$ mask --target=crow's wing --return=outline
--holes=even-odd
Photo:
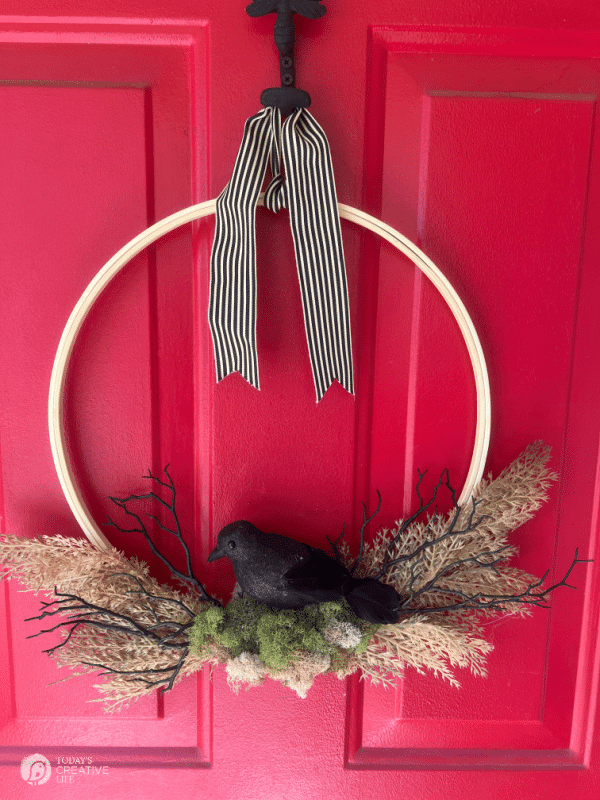
[[[323,601],[341,596],[341,587],[350,577],[348,570],[333,559],[328,556],[321,550],[308,546],[309,553],[288,569],[283,576],[284,583],[291,589],[300,593],[307,593],[314,602],[318,601],[318,597],[321,593],[324,597]],[[334,591],[335,595],[331,596]]]
[[[322,551],[308,546],[310,551],[284,573],[283,580],[284,585],[308,603],[317,603],[340,599],[344,596],[354,613],[360,618],[376,625],[397,623],[401,608],[402,598],[393,587],[370,578],[355,579],[344,566],[328,556]]]

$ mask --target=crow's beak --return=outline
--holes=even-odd
[[[212,562],[221,558],[225,556],[225,553],[221,550],[219,546],[216,546],[213,550],[208,557],[208,562]]]

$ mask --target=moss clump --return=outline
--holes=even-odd
[[[347,622],[361,629],[366,623],[355,615],[348,604],[344,600],[325,602],[320,604],[307,607],[303,610],[309,613],[313,613],[323,627],[332,621]]]
[[[195,619],[190,634],[190,650],[202,656],[216,643],[230,650],[233,659],[245,652],[254,653],[269,668],[276,670],[284,669],[294,662],[296,652],[307,651],[323,654],[335,654],[339,648],[325,638],[322,632],[332,621],[348,623],[359,629],[363,634],[361,641],[356,647],[348,648],[345,652],[362,652],[368,645],[369,637],[377,628],[357,618],[344,601],[323,603],[318,605],[310,605],[298,610],[279,610],[270,608],[250,598],[239,598],[234,600],[225,608],[212,607],[200,613]]]
[[[380,626],[369,623],[364,623],[363,634],[361,641],[356,647],[352,649],[352,653],[359,654],[365,652],[369,645],[371,637],[378,629]]]
[[[191,651],[201,655],[207,651],[211,645],[216,643],[230,650],[233,658],[246,651],[255,652],[256,632],[258,621],[269,609],[262,604],[248,598],[240,598],[230,603],[226,608],[212,607],[197,615],[190,633],[190,647]]]
[[[283,669],[290,665],[296,652],[304,650],[326,654],[333,651],[333,646],[327,642],[321,633],[314,625],[314,619],[312,614],[307,614],[302,610],[283,610],[283,611],[265,613],[260,619],[257,628],[258,656],[267,666],[273,669]]]

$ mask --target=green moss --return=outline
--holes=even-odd
[[[349,606],[344,600],[326,602],[310,608],[315,608],[315,613],[321,618],[323,626],[331,621],[336,620],[342,622],[348,622],[360,627],[362,622],[352,611]]]
[[[369,644],[372,635],[377,631],[379,626],[373,624],[367,623],[363,623],[363,628],[361,628],[363,635],[360,643],[356,647],[351,649],[351,652],[359,654],[365,651]]]
[[[331,620],[351,623],[360,629],[364,635],[359,645],[346,652],[361,652],[367,647],[370,636],[377,628],[357,618],[344,601],[323,603],[318,605],[311,605],[299,610],[279,610],[270,608],[250,598],[237,598],[225,608],[212,607],[200,613],[195,619],[190,635],[190,651],[203,655],[212,644],[218,644],[228,649],[234,658],[247,651],[257,654],[263,663],[273,669],[284,669],[292,663],[296,652],[306,650],[334,656],[338,648],[326,641],[321,632]]]
[[[257,628],[258,656],[268,666],[274,669],[282,669],[288,666],[293,660],[294,654],[301,650],[308,650],[321,653],[331,653],[335,648],[325,640],[321,632],[314,626],[317,618],[314,612],[303,609],[295,611],[287,610],[265,614],[260,618]]]
[[[299,648],[301,638],[295,624],[295,616],[292,612],[286,610],[276,613],[267,613],[260,618],[257,629],[258,656],[268,666],[275,669],[281,669],[288,666],[293,650]]]
[[[202,612],[195,617],[193,626],[190,631],[189,637],[190,641],[190,650],[196,654],[203,655],[212,642],[218,641],[218,635],[224,624],[225,618],[225,610],[220,607],[212,607]]]
[[[331,653],[336,648],[328,642],[319,631],[311,627],[304,631],[302,638],[302,648],[310,651],[322,653]]]
[[[336,648],[335,652],[331,654],[331,661],[330,670],[333,672],[340,672],[345,669],[347,664],[350,657],[349,651]]]

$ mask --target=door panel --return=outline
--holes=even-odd
[[[514,534],[522,569],[561,576],[575,552],[596,554],[600,425],[599,316],[600,194],[596,100],[600,83],[600,11],[558,0],[543,12],[511,3],[483,12],[478,4],[437,1],[424,8],[396,1],[331,3],[323,20],[297,19],[297,76],[330,140],[339,199],[381,218],[415,241],[451,280],[475,322],[490,370],[493,414],[489,469],[497,473],[535,438],[551,443],[559,482],[536,519]],[[288,219],[261,209],[257,215],[259,393],[234,374],[215,386],[207,318],[211,220],[177,230],[131,262],[106,290],[82,328],[67,381],[68,448],[86,500],[100,524],[107,517],[107,495],[147,489],[141,474],[170,464],[197,573],[223,598],[233,586],[233,573],[220,561],[209,571],[205,558],[221,525],[241,517],[320,546],[344,524],[355,543],[364,501],[372,509],[381,490],[381,526],[414,509],[416,469],[429,468],[425,492],[446,466],[459,489],[468,469],[475,428],[475,383],[459,330],[439,294],[402,255],[349,223],[343,223],[352,315],[357,397],[335,385],[315,404]],[[223,668],[184,680],[172,692],[139,702],[118,715],[105,715],[95,700],[94,677],[64,681],[25,619],[37,613],[37,601],[11,584],[0,591],[0,786],[16,798],[29,793],[116,798],[357,798],[362,796],[472,798],[592,797],[598,792],[598,570],[581,567],[574,577],[578,592],[558,592],[548,613],[538,610],[527,620],[502,619],[487,628],[494,646],[487,680],[460,673],[461,690],[410,672],[387,692],[357,679],[319,678],[305,701],[275,683],[237,695],[228,688]],[[54,474],[46,430],[46,401],[53,356],[69,313],[88,282],[114,252],[155,220],[219,193],[231,173],[245,118],[257,110],[260,91],[277,79],[272,17],[250,20],[239,3],[153,1],[142,13],[120,0],[105,3],[102,18],[90,16],[85,0],[69,3],[68,17],[47,17],[43,0],[34,0],[30,17],[0,17],[1,287],[0,429],[2,530],[25,536],[78,533]],[[50,782],[31,790],[18,773],[22,757],[38,751],[54,764]],[[81,757],[107,769],[59,783],[58,759]],[[157,577],[167,577],[143,542],[106,530],[111,543],[150,562]]]
[[[500,442],[519,442],[516,430],[547,440],[558,452],[570,418],[584,413],[596,379],[586,369],[584,395],[573,395],[570,380],[579,366],[572,356],[580,325],[597,316],[595,294],[580,295],[579,284],[596,270],[584,256],[591,186],[599,180],[592,167],[597,161],[595,96],[599,86],[597,61],[568,58],[564,48],[549,41],[538,59],[516,37],[495,35],[494,56],[478,37],[440,32],[414,33],[388,30],[374,32],[374,47],[379,49],[372,85],[381,87],[370,111],[385,121],[380,157],[381,191],[382,217],[422,242],[484,325],[494,404],[494,424],[490,460],[498,471]],[[354,691],[357,757],[359,763],[410,765],[439,760],[458,767],[466,759],[478,765],[573,763],[570,741],[577,714],[573,706],[579,663],[575,655],[586,629],[568,624],[572,597],[567,612],[557,596],[551,616],[533,618],[518,625],[507,620],[489,626],[494,645],[488,683],[466,674],[461,693],[433,678],[409,674],[393,693],[362,684]],[[447,354],[457,348],[432,289],[414,282],[412,318],[419,327],[411,371],[416,373],[414,392],[404,392],[414,403],[411,469],[433,461],[441,430],[457,455],[472,436],[465,436],[463,407],[474,408],[474,400],[460,386],[469,387],[469,372]],[[515,532],[524,568],[539,572],[540,561],[569,564],[569,555],[587,533],[563,525],[563,504],[554,499],[524,530]],[[390,390],[384,376],[398,347],[393,335],[399,313],[386,299],[403,293],[390,277],[399,271],[392,254],[386,253],[379,262],[379,305],[386,308],[376,340],[373,440],[387,442],[390,397],[379,400],[379,387]],[[372,457],[377,487],[398,479],[378,452]],[[587,503],[594,497],[595,476],[588,474]],[[575,598],[581,620],[582,596]]]
[[[1,130],[6,172],[4,188],[11,187],[2,222],[5,256],[2,326],[5,373],[2,386],[4,464],[16,465],[3,473],[5,531],[22,535],[43,533],[77,535],[77,526],[67,511],[53,472],[45,416],[50,369],[61,329],[79,295],[100,267],[122,243],[160,218],[193,201],[190,178],[205,154],[205,107],[202,90],[190,101],[192,86],[205,86],[205,29],[200,25],[164,26],[158,31],[142,25],[111,26],[105,22],[83,27],[64,22],[52,25],[24,25],[19,33],[37,46],[16,45],[17,33],[4,30],[8,45],[7,79],[0,88],[3,121]],[[178,487],[190,497],[193,492],[193,442],[187,434],[193,417],[193,300],[191,266],[195,249],[189,229],[140,256],[113,283],[91,312],[79,338],[68,380],[67,411],[70,454],[88,502],[104,522],[107,494],[130,490],[132,455],[137,485],[144,470],[162,463],[161,447],[177,452],[177,476]],[[74,748],[110,748],[110,760],[124,758],[133,763],[208,763],[210,740],[203,721],[211,713],[208,675],[187,683],[178,698],[158,695],[144,700],[114,718],[103,714],[95,702],[92,676],[67,682],[50,659],[41,657],[42,639],[26,639],[35,629],[23,620],[38,613],[36,601],[11,585],[2,591],[10,634],[9,653],[1,683],[6,687],[2,745],[31,749],[32,736],[46,755],[69,752]],[[128,552],[149,560],[152,553],[140,551],[140,542],[122,542]],[[82,43],[91,43],[91,52],[82,60]],[[182,518],[189,528],[192,510],[183,510]],[[190,160],[190,139],[196,156]],[[186,424],[175,425],[177,414]],[[19,371],[24,380],[12,381]]]

